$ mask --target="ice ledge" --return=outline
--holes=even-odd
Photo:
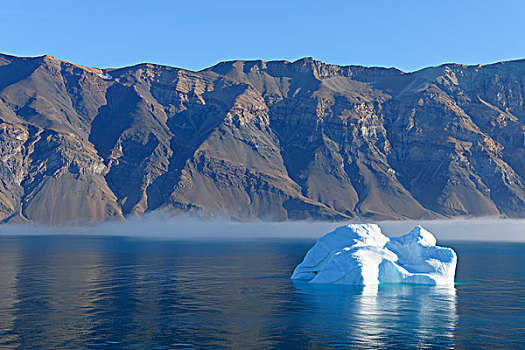
[[[416,226],[412,231],[401,237],[388,237],[383,235],[378,225],[372,224],[351,224],[346,226],[342,226],[320,238],[316,243],[307,253],[304,259],[296,268],[291,278],[295,280],[306,280],[312,283],[362,285],[375,285],[385,283],[406,283],[440,285],[453,285],[457,261],[456,253],[450,248],[436,246],[436,239],[432,234],[420,226]]]

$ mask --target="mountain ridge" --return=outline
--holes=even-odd
[[[118,219],[162,208],[227,216],[239,219],[347,219],[359,216],[380,219],[408,219],[495,215],[525,217],[525,130],[524,123],[525,59],[487,65],[441,65],[407,73],[394,68],[331,65],[308,58],[293,61],[225,61],[199,71],[146,63],[120,68],[89,68],[44,55],[28,59],[0,54],[0,154],[5,162],[0,170],[0,219],[4,222],[31,221],[53,224],[69,221]]]
[[[211,69],[219,65],[227,63],[244,62],[260,62],[265,64],[270,63],[278,63],[291,64],[304,61],[318,62],[328,66],[334,66],[344,68],[360,68],[373,69],[377,68],[385,70],[395,70],[405,74],[410,74],[417,73],[424,70],[449,66],[455,66],[465,68],[476,68],[496,66],[501,66],[507,64],[521,63],[525,62],[525,58],[518,58],[499,61],[483,64],[466,64],[455,62],[449,62],[431,66],[428,66],[411,71],[405,71],[397,67],[371,66],[355,64],[347,64],[343,65],[324,62],[316,59],[310,56],[305,56],[292,61],[281,59],[264,60],[258,59],[236,59],[221,61],[211,66],[197,70],[193,70],[167,64],[161,64],[150,62],[141,62],[120,67],[104,67],[86,66],[73,63],[69,61],[63,60],[48,54],[32,56],[19,56],[12,54],[0,53],[0,57],[25,60],[40,59],[48,58],[88,70],[100,70],[104,71],[119,70],[138,67],[144,65],[149,65],[164,68],[177,69],[195,73],[203,72]]]

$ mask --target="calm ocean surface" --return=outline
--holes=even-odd
[[[196,242],[166,241],[110,237],[37,236],[31,237],[0,236],[0,349],[161,349],[222,348],[231,349],[358,348],[401,349],[405,348],[514,349],[525,348],[525,244],[440,242],[455,249],[459,257],[456,289],[443,289],[426,286],[390,285],[378,289],[336,286],[315,286],[293,282],[287,277],[315,241],[311,240]]]

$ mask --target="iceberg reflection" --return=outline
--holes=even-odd
[[[359,286],[319,285],[303,282],[294,282],[294,286],[302,304],[303,315],[302,315],[304,330],[318,328],[318,334],[324,334],[324,339],[319,339],[320,344],[343,336],[352,344],[359,347],[380,348],[390,346],[426,348],[437,342],[447,348],[454,346],[454,333],[457,321],[456,304],[456,292],[453,286],[435,286],[400,284],[394,284]]]

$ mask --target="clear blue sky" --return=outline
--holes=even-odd
[[[116,67],[144,62],[164,64],[196,70],[210,66],[220,61],[235,59],[279,59],[294,60],[301,57],[310,56],[329,63],[392,66],[408,71],[449,62],[473,64],[520,58],[525,58],[525,0],[498,1],[482,0],[359,0],[317,1],[301,0],[234,1],[122,0],[47,0],[0,0],[0,52],[23,56],[48,54],[83,65],[101,67]]]

